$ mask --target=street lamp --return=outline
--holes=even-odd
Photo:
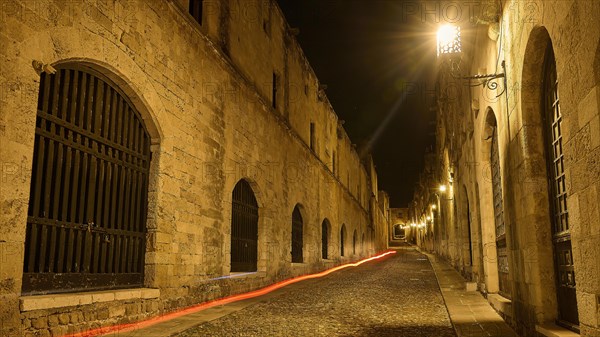
[[[504,87],[496,97],[501,96],[506,90],[505,63],[503,60],[501,64],[503,71],[502,73],[486,74],[479,74],[472,76],[460,76],[460,67],[462,59],[461,57],[462,53],[461,32],[460,26],[450,24],[446,24],[439,27],[437,34],[437,55],[442,61],[446,61],[450,67],[450,75],[454,78],[468,80],[468,85],[472,87],[483,86],[490,90],[496,90],[498,86],[496,79],[503,78],[504,82]]]
[[[440,27],[437,33],[437,52],[438,58],[442,54],[452,54],[461,53],[462,49],[460,29],[460,26],[447,24]]]

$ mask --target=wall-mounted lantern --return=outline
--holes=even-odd
[[[460,26],[448,24],[439,27],[437,34],[437,55],[439,59],[449,65],[450,74],[453,78],[467,80],[470,87],[483,86],[490,90],[497,90],[498,84],[496,80],[502,78],[504,82],[504,86],[501,91],[496,97],[500,96],[506,91],[505,64],[503,60],[501,64],[503,72],[491,74],[479,74],[471,76],[460,76],[462,57],[462,49],[461,30]]]

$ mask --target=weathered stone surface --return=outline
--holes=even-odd
[[[559,147],[563,154],[565,181],[559,192],[566,192],[569,236],[573,252],[562,259],[573,259],[580,327],[583,336],[597,336],[599,315],[597,298],[600,293],[600,270],[597,262],[600,258],[600,219],[598,197],[600,170],[599,78],[600,36],[600,2],[583,1],[506,1],[498,12],[500,33],[499,41],[490,40],[487,33],[491,26],[483,25],[472,30],[472,44],[463,44],[464,50],[471,58],[462,60],[461,69],[470,74],[482,73],[482,69],[502,72],[498,62],[505,62],[505,81],[499,81],[499,91],[483,87],[454,91],[450,98],[443,95],[458,84],[442,62],[440,69],[438,103],[436,107],[438,117],[436,149],[426,159],[425,169],[411,209],[413,221],[426,225],[411,232],[410,237],[420,245],[445,257],[466,276],[479,282],[479,287],[490,293],[500,292],[500,277],[506,278],[504,289],[512,299],[510,307],[503,312],[504,317],[523,336],[536,336],[536,326],[555,321],[560,308],[567,308],[557,297],[557,281],[562,278],[555,270],[555,256],[561,257],[553,240],[554,214],[558,212],[552,190],[554,178],[550,176],[554,167],[553,149],[548,138],[559,127],[550,125],[553,112],[542,108],[557,99],[561,115]],[[558,95],[545,92],[544,66],[551,63],[547,51],[550,47],[553,51],[556,67]],[[496,179],[492,178],[491,135],[497,133],[499,166]],[[498,233],[496,226],[505,227],[507,258],[499,264],[498,245],[504,244],[503,233]],[[452,23],[467,27],[472,16],[465,16]],[[444,194],[433,189],[441,183],[453,189]],[[471,115],[465,115],[465,111],[472,111],[474,99],[481,107]],[[463,136],[464,130],[472,130],[472,137]],[[467,1],[458,1],[457,6],[468,6]],[[436,211],[431,210],[432,203],[438,206]],[[499,273],[499,269],[508,270],[507,274]],[[433,221],[425,220],[431,214]]]
[[[222,317],[203,324],[176,335],[180,337],[205,336],[391,336],[398,337],[429,336],[456,336],[448,315],[435,275],[430,264],[425,256],[414,251],[401,251],[395,255],[384,260],[341,271],[324,278],[304,281],[298,286]]]
[[[117,0],[109,4],[93,0],[44,2],[19,0],[8,3],[0,31],[2,81],[0,103],[0,164],[2,183],[0,187],[0,229],[2,261],[0,268],[0,284],[2,333],[19,329],[24,317],[32,322],[26,333],[57,334],[67,324],[74,332],[114,323],[117,319],[139,319],[143,307],[149,316],[208,300],[250,290],[292,276],[363,258],[385,248],[387,237],[386,210],[380,207],[377,178],[371,158],[360,158],[321,89],[319,83],[275,3],[258,0],[238,1],[206,1],[202,26],[189,17],[187,0],[169,1]],[[137,289],[69,295],[21,296],[25,240],[29,205],[40,76],[32,66],[34,60],[57,68],[75,65],[89,67],[105,75],[121,90],[143,120],[150,137],[152,155],[149,171],[147,230],[144,285],[156,290]],[[230,273],[231,196],[234,185],[242,178],[250,182],[259,204],[258,278],[238,283],[212,280]],[[305,224],[305,269],[290,269],[291,212],[296,204],[302,205]],[[340,258],[339,235],[342,224],[362,240],[356,253]],[[320,225],[326,217],[331,223],[331,261],[321,261]],[[212,285],[208,293],[190,291],[203,281]],[[273,73],[278,76],[276,97],[273,97]],[[59,314],[51,320],[52,332],[42,318]]]
[[[32,326],[37,329],[44,329],[48,328],[48,318],[44,317],[40,317],[32,320]]]

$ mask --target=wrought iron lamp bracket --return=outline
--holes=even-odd
[[[464,76],[456,75],[456,73],[460,73],[460,59],[458,60],[455,59],[450,61],[450,74],[453,78],[468,81],[467,85],[470,87],[474,87],[481,86],[490,90],[498,90],[498,84],[497,80],[502,78],[503,82],[503,86],[501,91],[496,96],[496,98],[500,97],[506,90],[507,86],[506,79],[506,70],[505,61],[502,61],[501,65],[503,70],[501,73],[487,74],[481,74],[470,76]]]

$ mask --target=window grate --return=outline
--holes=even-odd
[[[504,216],[502,192],[502,184],[500,167],[498,137],[497,128],[494,124],[493,136],[492,134],[491,156],[490,158],[492,173],[492,182],[494,209],[494,214],[496,233],[496,240],[497,258],[499,282],[499,290],[502,295],[511,299],[511,287],[509,281],[509,272],[508,253],[506,239],[506,233],[504,220]]]
[[[301,214],[298,206],[296,206],[292,214],[292,251],[291,249],[292,261],[294,263],[303,263],[303,222]]]
[[[550,208],[552,215],[552,238],[555,262],[555,274],[557,286],[557,297],[559,305],[559,322],[572,329],[579,325],[578,308],[576,296],[576,284],[571,241],[571,237],[567,205],[567,197],[565,177],[562,130],[562,116],[559,101],[558,85],[554,55],[550,45],[546,55],[544,74],[544,115],[546,128],[545,137],[546,138]]]
[[[232,221],[231,244],[231,272],[251,272],[257,270],[257,253],[258,231],[258,205],[250,184],[244,180],[240,180],[236,185],[232,193]]]
[[[139,286],[143,284],[148,176],[150,157],[150,138],[142,119],[124,94],[107,78],[87,67],[74,66],[59,68],[56,74],[41,73],[34,147],[34,155],[26,233],[23,290],[24,294],[51,293]]]
[[[329,235],[329,225],[327,221],[328,220],[324,220],[322,224],[322,258],[324,259],[328,259],[328,255]]]

